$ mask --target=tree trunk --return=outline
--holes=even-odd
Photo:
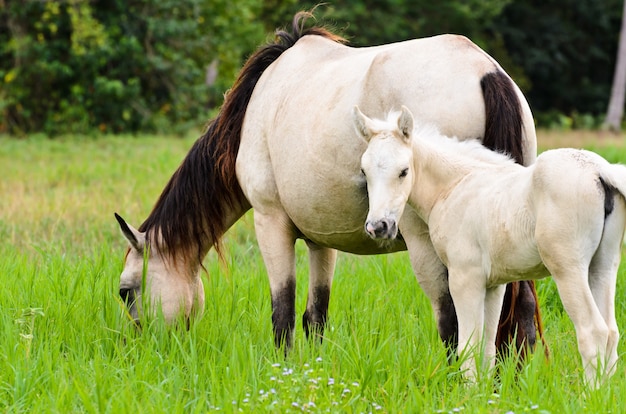
[[[611,92],[611,96],[605,121],[605,126],[614,131],[619,132],[621,128],[621,123],[624,110],[624,104],[626,89],[626,0],[623,7],[622,22],[620,32],[618,51],[614,75]]]

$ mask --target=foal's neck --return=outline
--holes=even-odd
[[[426,222],[437,201],[447,194],[466,176],[470,173],[478,162],[456,151],[445,151],[438,148],[436,141],[414,137],[411,142],[413,153],[413,159],[415,175],[415,181],[409,199],[409,203]]]

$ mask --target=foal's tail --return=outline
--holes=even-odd
[[[622,197],[626,198],[626,166],[619,164],[606,164],[599,178],[604,188],[608,195],[611,191],[613,189],[620,193]],[[609,208],[605,205],[605,209]]]
[[[536,155],[530,152],[536,148],[536,136],[532,116],[528,116],[529,108],[522,106],[528,104],[520,101],[520,95],[515,85],[508,75],[500,69],[482,76],[481,83],[485,106],[486,120],[483,145],[492,150],[508,154],[519,164],[528,165],[535,161]],[[534,280],[509,283],[506,290],[496,342],[499,353],[506,352],[509,344],[514,340],[521,358],[525,356],[527,347],[532,349],[536,341],[537,333],[542,342],[547,356],[549,351],[543,334],[543,327]]]
[[[600,181],[605,193],[605,218],[610,214],[611,214],[614,208],[613,193],[615,191],[619,192],[624,199],[626,199],[626,166],[619,164],[609,164],[605,167],[605,171],[600,175]],[[622,242],[626,245],[626,234],[625,232]]]

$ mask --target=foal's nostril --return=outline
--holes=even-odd
[[[378,233],[382,234],[386,234],[388,230],[389,226],[388,221],[387,219],[384,219],[379,222]]]
[[[377,223],[376,230],[376,236],[379,238],[389,239],[395,237],[396,226],[395,221],[390,219],[386,218],[381,220]]]
[[[374,223],[370,222],[366,222],[365,228],[366,232],[374,239],[389,239],[395,237],[396,231],[396,223],[393,219],[384,218]]]

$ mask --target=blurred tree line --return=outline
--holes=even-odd
[[[313,8],[317,2],[280,0],[0,0],[0,132],[22,135],[37,131],[49,134],[99,131],[106,132],[164,131],[181,130],[207,122],[210,112],[221,104],[223,93],[229,88],[244,60],[278,28],[288,26],[295,11]],[[316,9],[317,19],[348,38],[352,46],[367,46],[444,33],[459,33],[468,36],[499,61],[523,89],[540,124],[549,125],[595,127],[608,104],[621,20],[622,0],[365,0],[359,1],[337,0]]]

